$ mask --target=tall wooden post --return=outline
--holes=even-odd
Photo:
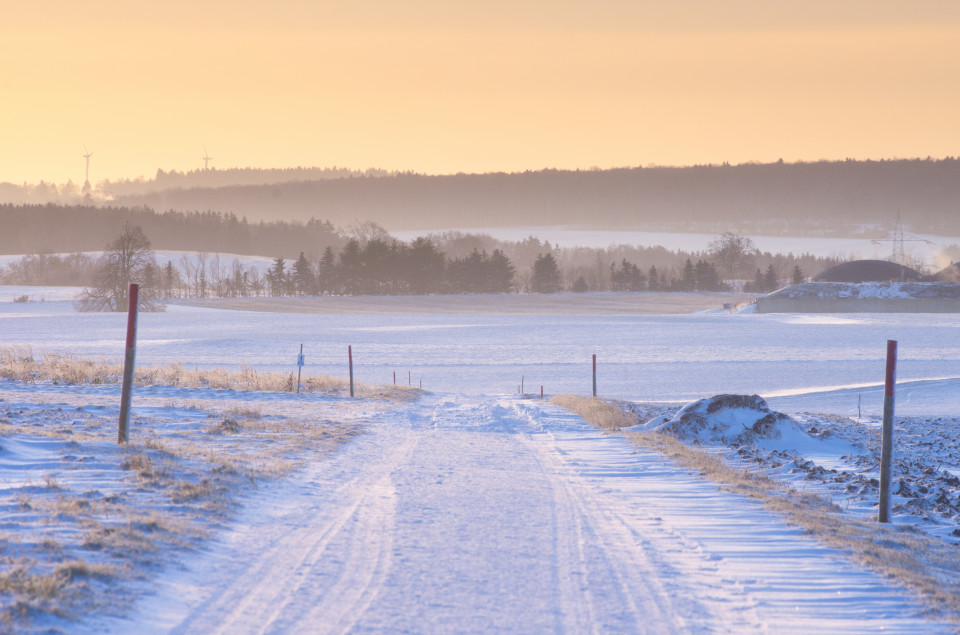
[[[893,430],[894,406],[894,391],[896,371],[897,341],[893,340],[887,340],[887,351],[885,381],[884,405],[882,429],[879,500],[878,521],[882,523],[889,523],[890,509],[890,486],[892,467]]]
[[[127,332],[123,372],[118,432],[118,444],[126,443],[128,438],[128,423],[135,363],[136,337],[139,297],[139,284],[130,284],[128,295],[128,311]]]
[[[597,395],[597,390],[596,367],[596,354],[592,354],[593,378],[593,397],[595,398]]]
[[[352,350],[352,346],[348,345],[348,352],[349,372],[350,390],[350,394],[351,398],[354,397],[354,382],[353,371]]]

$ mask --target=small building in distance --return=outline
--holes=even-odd
[[[757,312],[762,313],[861,313],[884,312],[907,313],[960,313],[960,283],[924,282],[867,282],[859,283],[837,282],[812,282],[793,285],[757,299]]]
[[[921,280],[921,274],[914,269],[892,262],[881,260],[858,260],[838,264],[825,270],[813,278],[813,282],[840,282],[851,283],[874,282],[915,282]]]
[[[757,299],[757,311],[761,313],[846,313],[871,312],[960,312],[960,266],[952,265],[934,276],[925,277],[915,270],[893,262],[878,260],[858,260],[839,264],[826,270],[814,278],[812,282],[793,285]]]

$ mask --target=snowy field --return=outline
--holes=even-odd
[[[352,345],[356,378],[373,384],[411,381],[431,391],[476,394],[515,394],[523,381],[525,392],[588,394],[591,390],[591,355],[597,354],[599,396],[644,401],[686,402],[720,393],[761,394],[778,410],[871,416],[880,415],[886,339],[899,340],[897,411],[902,414],[936,416],[960,412],[960,321],[952,314],[764,315],[717,311],[680,315],[429,315],[413,313],[337,314],[245,312],[170,305],[166,312],[141,314],[137,360],[146,366],[180,362],[195,367],[248,367],[264,371],[293,371],[301,343],[306,357],[305,373],[347,376],[347,346]],[[0,346],[28,346],[93,358],[122,359],[126,319],[124,314],[81,314],[67,302],[38,303],[0,303]]]
[[[368,313],[348,314],[272,313],[172,305],[165,312],[140,315],[137,363],[291,372],[303,343],[307,374],[347,375],[347,344],[352,346],[357,380],[368,383],[421,382],[429,393],[413,403],[165,386],[136,388],[131,448],[115,447],[118,386],[0,381],[0,474],[3,518],[0,543],[8,557],[119,568],[126,558],[132,568],[131,599],[122,598],[104,568],[76,574],[96,595],[72,606],[73,621],[36,613],[34,626],[74,632],[586,632],[953,632],[900,585],[852,563],[844,550],[823,546],[754,501],[726,492],[619,435],[605,434],[553,405],[517,395],[522,380],[525,394],[591,393],[591,354],[598,357],[598,393],[669,412],[686,402],[720,393],[758,394],[799,421],[796,435],[739,448],[739,457],[807,490],[822,493],[859,518],[870,516],[886,339],[900,341],[897,412],[909,426],[899,455],[903,476],[894,502],[897,521],[947,539],[956,525],[960,388],[960,321],[940,314],[770,315],[716,311],[676,315],[476,314]],[[121,360],[126,315],[76,313],[68,302],[0,303],[0,346]],[[122,530],[152,536],[158,550],[130,555],[130,543],[109,543]],[[309,445],[290,444],[291,421],[302,418],[321,433]],[[214,499],[193,493],[201,483],[219,492]],[[272,468],[268,459],[301,466],[292,472]],[[164,530],[170,514],[181,523]]]

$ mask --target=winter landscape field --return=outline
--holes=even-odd
[[[445,313],[418,313],[416,298],[378,299],[368,312],[311,312],[310,306],[251,310],[170,304],[165,312],[140,314],[137,366],[168,369],[134,391],[130,444],[115,444],[125,314],[77,313],[68,301],[0,303],[0,346],[7,360],[89,360],[88,378],[8,373],[0,383],[3,576],[3,623],[5,630],[83,632],[875,632],[953,632],[957,627],[960,450],[960,327],[951,315],[766,315],[721,309],[722,297],[689,295],[696,313],[626,313],[604,293],[580,298],[577,312],[558,313],[553,300],[506,310],[514,298],[450,298]],[[550,401],[555,394],[591,395],[593,354],[597,355],[598,394],[632,412],[630,425],[669,420],[686,403],[724,393],[763,396],[770,407],[793,417],[775,435],[759,438],[741,433],[764,413],[746,408],[718,412],[688,443],[748,473],[769,475],[786,491],[818,496],[845,519],[870,528],[849,543],[835,541],[644,446],[642,425],[622,434],[598,428]],[[894,525],[883,532],[874,525],[885,342],[899,340]],[[335,377],[290,393],[301,343],[306,359],[302,377]],[[352,346],[359,397],[348,398],[347,346]],[[872,544],[891,549],[897,563],[870,561]]]

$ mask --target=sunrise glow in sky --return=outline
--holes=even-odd
[[[466,3],[437,0],[327,2],[323,0],[169,0],[147,3],[136,0],[0,0],[0,182],[83,181],[83,147],[91,150],[91,181],[153,175],[158,170],[202,168],[205,147],[215,167],[336,166],[443,173],[760,161],[945,156],[960,155],[960,4],[954,0],[675,0],[669,3],[619,0],[494,0]]]

